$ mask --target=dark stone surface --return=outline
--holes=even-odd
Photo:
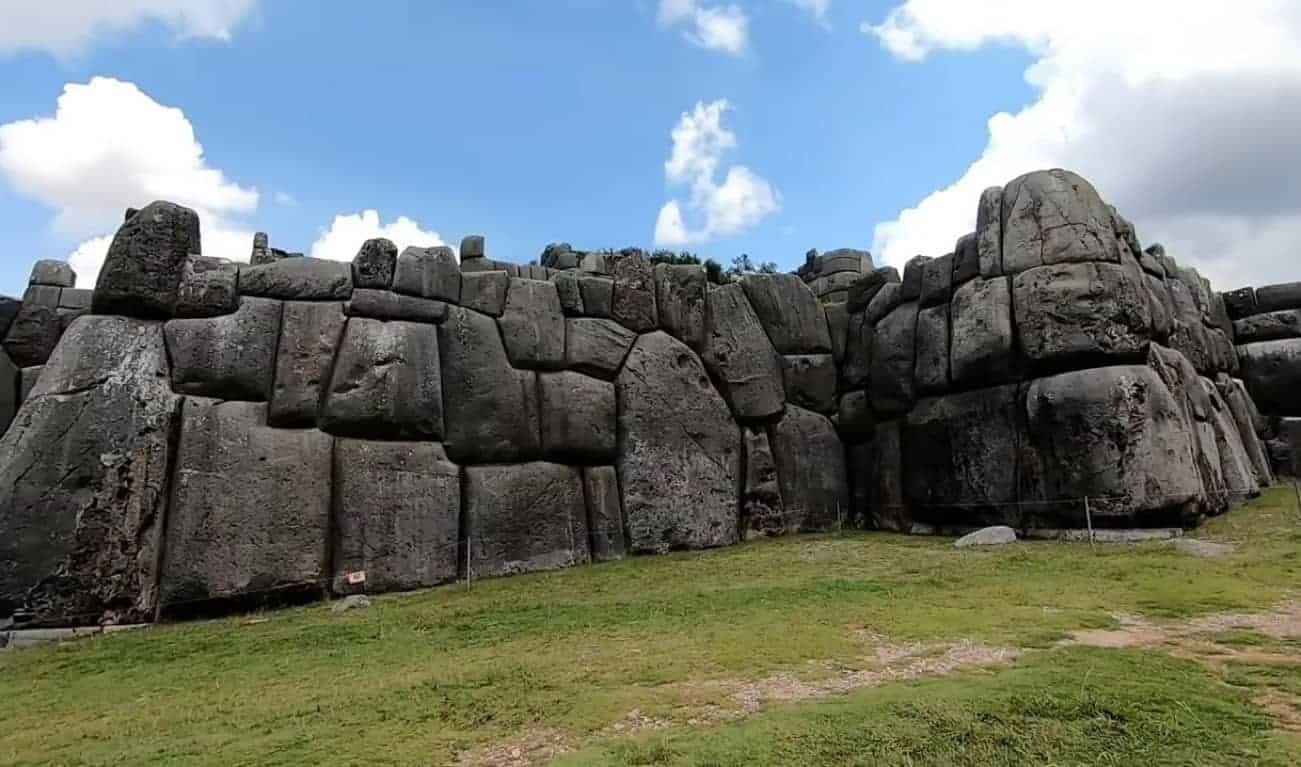
[[[1260,487],[1250,457],[1228,406],[1213,383],[1203,377],[1200,382],[1211,404],[1208,421],[1213,428],[1220,465],[1227,495],[1226,502],[1235,502],[1259,495]]]
[[[460,464],[529,461],[540,456],[540,441],[536,373],[514,370],[511,366],[494,320],[477,312],[451,307],[447,321],[438,327],[442,383],[445,399],[446,450],[451,459]]]
[[[874,410],[881,416],[889,416],[907,412],[915,399],[914,370],[918,306],[916,302],[909,302],[896,308],[877,325],[873,346],[873,354],[869,377],[868,390]]]
[[[1258,314],[1235,321],[1233,325],[1235,342],[1239,344],[1289,338],[1301,338],[1301,310],[1282,310]]]
[[[331,437],[319,431],[275,429],[265,426],[266,404],[186,398],[182,412],[181,436],[176,456],[175,485],[168,517],[160,590],[161,614],[189,613],[213,600],[263,600],[287,593],[320,593],[327,589],[331,498]]]
[[[654,330],[658,325],[656,290],[652,265],[637,253],[617,258],[611,270],[614,278],[611,303],[611,317],[630,329],[640,333]]]
[[[632,551],[649,552],[730,545],[738,540],[738,490],[741,478],[741,435],[722,398],[713,388],[702,364],[688,347],[665,333],[658,332],[640,336],[617,380],[619,447],[618,469]]]
[[[579,276],[577,272],[571,271],[560,271],[551,276],[551,281],[555,284],[562,311],[566,317],[579,316],[584,315],[582,295],[579,284]]]
[[[566,348],[566,367],[589,375],[607,379],[614,378],[638,335],[612,320],[589,318],[567,318],[565,322]]]
[[[70,264],[66,261],[47,259],[43,259],[35,262],[31,271],[29,281],[29,285],[41,285],[71,288],[76,284],[76,275]]]
[[[953,256],[953,268],[951,280],[952,286],[955,289],[962,284],[981,275],[977,233],[972,232],[959,238],[955,244]]]
[[[274,379],[268,414],[269,425],[281,427],[304,427],[317,425],[324,390],[329,386],[332,367],[341,341],[346,320],[341,302],[301,302],[284,302],[281,321],[281,333],[277,348]]]
[[[857,390],[843,394],[839,401],[838,410],[837,425],[841,433],[851,440],[870,439],[876,424],[875,414],[871,407],[869,398],[866,390]]]
[[[833,356],[828,354],[814,354],[812,355],[786,355],[781,358],[783,382],[787,402],[819,413],[830,414],[836,410],[837,370]]]
[[[22,400],[21,369],[12,362],[7,354],[0,348],[0,436],[6,430],[12,421]]]
[[[784,399],[780,361],[763,327],[751,306],[741,285],[731,284],[710,291],[708,295],[708,329],[703,360],[720,385],[721,392],[738,419],[765,419],[782,411]]]
[[[186,259],[178,286],[175,316],[182,318],[210,317],[233,313],[239,308],[240,302],[238,287],[239,266],[233,262],[220,258],[191,255]]]
[[[617,450],[615,389],[614,384],[575,372],[565,371],[539,374],[538,384],[541,413],[541,436],[543,457],[548,460],[572,464],[607,464],[614,460]]]
[[[281,331],[282,301],[245,297],[236,313],[216,317],[169,320],[165,326],[167,345],[172,362],[172,387],[180,393],[232,400],[267,401],[270,397],[276,361],[277,342]]]
[[[458,545],[461,505],[460,469],[448,460],[441,444],[421,442],[379,442],[340,438],[335,443],[333,457],[334,480],[333,589],[336,594],[409,590],[437,585],[458,578]],[[364,573],[364,582],[349,583],[349,575],[360,581],[356,573]]]
[[[924,263],[922,269],[922,286],[920,298],[921,304],[924,308],[946,303],[951,299],[954,267],[954,254],[948,254]]]
[[[240,267],[238,281],[240,293],[245,296],[255,296],[288,300],[347,300],[351,295],[353,287],[350,265],[343,262],[301,257],[281,259],[265,265]]]
[[[1257,305],[1254,287],[1245,287],[1235,290],[1222,293],[1228,316],[1233,320],[1240,320],[1251,316],[1257,313]]]
[[[706,331],[706,302],[707,284],[705,267],[697,265],[674,265],[661,263],[654,266],[654,274],[660,327],[699,353],[704,347]]]
[[[843,389],[856,389],[867,386],[871,368],[873,346],[875,337],[875,329],[869,324],[865,313],[857,313],[849,315],[846,332],[845,353],[840,372],[839,386]]]
[[[1301,282],[1294,282],[1260,287],[1255,290],[1257,312],[1267,312],[1280,310],[1301,308]]]
[[[555,285],[548,281],[528,279],[512,279],[503,312],[498,322],[511,364],[518,368],[537,369],[558,369],[564,366],[565,346],[565,320]]]
[[[1152,337],[1158,341],[1166,341],[1174,330],[1175,310],[1173,301],[1165,281],[1148,273],[1143,274],[1151,316]]]
[[[1242,380],[1222,376],[1217,382],[1217,386],[1232,416],[1245,450],[1246,450],[1258,484],[1265,486],[1272,484],[1274,479],[1266,453],[1255,426],[1253,415],[1254,406]]]
[[[761,427],[745,427],[743,431],[743,438],[745,470],[742,490],[740,524],[742,537],[748,540],[759,537],[780,535],[787,532],[785,510],[777,468],[767,431]]]
[[[823,306],[831,342],[833,357],[837,363],[843,362],[845,355],[849,315],[846,302],[827,303]]]
[[[40,374],[43,370],[45,366],[28,366],[20,369],[19,384],[19,404],[23,403],[29,398],[39,379]]]
[[[625,535],[621,496],[618,483],[617,471],[612,465],[582,468],[585,495],[588,509],[588,523],[591,558],[595,561],[609,561],[623,558],[627,552],[627,544]]]
[[[778,354],[818,354],[831,352],[831,343],[824,312],[816,296],[795,274],[746,274],[741,279],[741,285],[749,302]]]
[[[900,297],[903,302],[915,301],[920,298],[924,282],[925,264],[932,259],[928,257],[919,255],[909,260],[905,266],[901,287]]]
[[[976,240],[976,246],[980,277],[993,278],[1003,275],[1003,236],[1002,227],[1003,189],[999,187],[990,187],[983,191],[978,204]]]
[[[445,246],[427,248],[407,247],[397,256],[392,284],[395,292],[422,298],[457,303],[461,300],[461,274],[458,262],[452,248]]]
[[[1013,281],[1014,312],[1021,346],[1028,360],[1036,365],[1082,367],[1143,358],[1151,335],[1151,315],[1145,292],[1145,281],[1142,274],[1119,265],[1102,263],[1081,263],[1036,267],[1017,274]]]
[[[320,417],[321,427],[332,434],[374,438],[440,440],[444,433],[443,403],[437,328],[425,324],[395,321],[390,322],[354,317],[347,321]]]
[[[950,353],[952,383],[958,387],[978,387],[1013,381],[1018,375],[1009,279],[1002,277],[974,279],[957,288],[951,305],[952,341]]]
[[[0,339],[3,339],[7,333],[13,320],[18,313],[22,305],[22,300],[7,296],[0,296]]]
[[[25,289],[22,301],[23,305],[32,307],[39,306],[51,308],[59,308],[60,300],[63,289],[54,286],[32,285]]]
[[[866,323],[870,326],[875,326],[882,319],[903,303],[901,283],[888,283],[881,288],[868,304],[864,312]]]
[[[168,202],[153,202],[126,220],[116,232],[98,276],[93,303],[94,313],[149,317],[170,317],[174,315],[177,299],[177,290],[188,254],[201,254],[199,218],[194,211]]]
[[[461,241],[459,249],[459,255],[462,261],[470,259],[481,258],[485,258],[485,240],[483,235],[466,235]]]
[[[392,287],[398,251],[396,245],[386,238],[374,238],[364,241],[351,264],[351,275],[354,289],[367,289],[388,290]]]
[[[61,288],[59,295],[58,308],[79,311],[86,311],[90,309],[93,297],[93,291],[89,289],[67,288]]]
[[[912,525],[912,517],[905,498],[902,438],[902,420],[894,420],[876,425],[872,441],[870,471],[867,475],[868,490],[866,494],[870,498],[864,522],[869,529],[875,529],[908,532]]]
[[[916,355],[914,377],[918,393],[926,394],[938,394],[947,391],[950,386],[950,330],[949,307],[948,303],[922,309],[918,312],[916,331]]]
[[[461,274],[461,306],[495,317],[500,316],[503,312],[511,277],[504,271],[485,271]]]
[[[900,277],[897,271],[892,267],[884,267],[867,273],[856,279],[848,288],[847,303],[850,312],[862,311],[886,285],[900,282]]]
[[[1120,254],[1110,212],[1090,183],[1072,172],[1056,169],[1048,171],[1037,171],[1021,176],[1005,186],[1002,200],[1003,268],[1009,275],[1040,266],[1072,262],[1119,262]]]
[[[62,331],[62,326],[57,308],[25,300],[9,327],[2,344],[3,348],[15,364],[24,367],[44,364],[59,341]]]
[[[1301,416],[1301,397],[1297,396],[1301,389],[1301,339],[1286,339],[1245,344],[1237,347],[1238,358],[1241,366],[1241,376],[1257,406],[1264,412],[1273,415],[1294,417]]]
[[[449,305],[442,301],[401,294],[386,290],[357,288],[353,290],[351,297],[345,304],[345,313],[351,317],[369,318],[387,321],[393,320],[436,324],[445,321]]]
[[[550,463],[535,462],[509,466],[472,466],[466,468],[466,535],[470,553],[470,578],[474,579],[561,568],[586,563],[590,557],[583,483],[579,468]]]
[[[825,416],[790,405],[779,422],[771,427],[770,439],[784,504],[785,529],[789,532],[837,530],[850,512],[849,487],[843,446],[832,424]]]
[[[83,625],[101,622],[128,623],[152,620],[155,605],[161,526],[168,495],[168,443],[179,402],[168,386],[168,365],[161,324],[112,316],[88,317],[73,328],[51,358],[21,411],[0,440],[0,619],[17,612],[35,625]]]
[[[612,318],[613,280],[603,277],[583,275],[579,279],[579,287],[585,315],[590,317],[603,318]]]

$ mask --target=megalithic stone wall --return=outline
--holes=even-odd
[[[1293,477],[1301,476],[1301,371],[1301,283],[1286,283],[1258,287],[1246,287],[1224,293],[1220,297],[1231,325],[1241,377],[1230,382],[1232,399],[1243,423],[1250,423],[1265,441],[1267,457],[1275,470]]]
[[[1057,171],[1031,174],[981,196],[977,231],[960,239],[952,255],[877,270],[862,250],[812,254],[798,274],[748,274],[724,286],[710,284],[702,266],[654,264],[641,251],[583,252],[561,243],[548,246],[538,266],[490,259],[483,237],[466,237],[457,256],[449,247],[398,249],[385,239],[364,242],[351,265],[274,251],[259,234],[248,265],[202,256],[194,212],[162,201],[131,212],[111,245],[100,287],[51,353],[16,360],[47,364],[0,444],[0,620],[46,625],[145,620],[290,597],[398,590],[672,550],[726,546],[751,537],[862,526],[909,530],[917,523],[1082,526],[1085,495],[1099,524],[1186,524],[1267,482],[1258,463],[1250,395],[1222,382],[1235,361],[1214,292],[1155,248],[1142,252],[1132,229],[1078,176]],[[16,313],[49,315],[50,299],[35,291]],[[11,326],[4,348],[24,348]]]

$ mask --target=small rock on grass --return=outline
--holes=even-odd
[[[340,614],[355,609],[362,609],[369,608],[371,604],[369,597],[363,594],[357,594],[348,596],[334,603],[331,610],[336,614]]]
[[[991,526],[973,532],[961,538],[955,542],[955,546],[961,548],[976,546],[999,545],[1013,543],[1018,539],[1015,532],[1011,527],[1003,526]]]
[[[1234,553],[1235,549],[1232,545],[1216,543],[1192,538],[1179,538],[1168,542],[1174,548],[1183,553],[1201,557],[1218,557]]]

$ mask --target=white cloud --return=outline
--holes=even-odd
[[[1199,266],[1220,288],[1297,278],[1288,242],[1301,241],[1301,186],[1294,181],[1301,166],[1301,93],[1301,4],[1284,0],[1244,0],[1231,4],[1152,0],[1140,3],[1104,0],[1084,4],[1015,0],[978,5],[960,0],[908,0],[877,24],[864,24],[863,30],[901,59],[919,61],[936,51],[972,51],[988,45],[1012,44],[1030,51],[1036,58],[1025,77],[1037,90],[1036,101],[1015,114],[999,113],[990,118],[987,148],[955,181],[877,227],[874,250],[893,265],[919,253],[938,255],[949,250],[957,236],[974,228],[976,202],[982,189],[1034,169],[1063,166],[1082,173],[1135,224],[1144,242],[1163,241],[1172,255]]]
[[[654,236],[656,244],[669,247],[688,245],[742,232],[780,210],[780,195],[768,181],[741,164],[728,167],[721,183],[717,180],[722,156],[737,147],[736,135],[722,125],[723,116],[731,107],[725,98],[706,104],[698,101],[691,113],[683,113],[671,134],[673,147],[669,158],[665,163],[665,176],[671,186],[685,187],[689,193],[686,209],[704,220],[700,228],[692,229],[685,224],[682,205],[676,197],[665,203],[658,214]]]
[[[109,239],[121,222],[124,209],[163,198],[195,209],[201,216],[204,254],[247,260],[253,233],[238,223],[238,217],[255,211],[259,200],[258,190],[239,185],[208,164],[191,123],[180,109],[159,104],[132,83],[98,77],[85,84],[68,83],[58,100],[55,115],[0,124],[0,173],[19,193],[44,203],[55,211],[54,230],[61,238],[82,243],[75,249],[80,286],[92,286]]]
[[[27,50],[46,50],[58,55],[68,55],[82,50],[97,38],[134,29],[151,22],[161,24],[182,38],[200,38],[228,41],[235,29],[253,9],[257,0],[0,0],[0,16],[5,22],[0,28],[0,53]]]
[[[274,200],[277,205],[288,207],[296,207],[298,203],[297,199],[292,195],[286,192],[281,191],[275,193]]]
[[[828,18],[828,14],[831,0],[787,0],[796,6],[810,13],[815,21],[824,28],[830,29],[830,23]]]
[[[748,44],[749,18],[743,10],[735,4],[721,5],[708,5],[698,0],[660,0],[658,16],[660,24],[666,28],[684,27],[683,35],[696,46],[736,56],[743,54]]]
[[[400,250],[408,246],[429,247],[446,244],[437,232],[424,230],[418,222],[403,216],[384,224],[376,210],[368,209],[359,213],[336,215],[328,229],[323,230],[317,240],[312,244],[309,255],[313,257],[342,261],[351,261],[365,240],[384,236],[394,242]]]

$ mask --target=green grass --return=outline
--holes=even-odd
[[[708,552],[683,553],[378,598],[371,609],[335,616],[323,605],[152,629],[0,655],[0,764],[393,765],[449,763],[462,751],[542,728],[597,749],[568,757],[576,763],[731,764],[733,752],[753,764],[1123,764],[1262,763],[1301,755],[1295,741],[1270,735],[1268,720],[1250,705],[1248,692],[1158,653],[1043,649],[1006,670],[863,690],[844,699],[782,706],[747,721],[701,729],[681,725],[653,736],[605,742],[599,732],[634,711],[677,721],[683,711],[722,701],[708,680],[754,679],[778,672],[814,673],[806,662],[857,658],[866,652],[855,630],[865,629],[898,641],[973,638],[1000,645],[1047,649],[1073,629],[1112,626],[1109,611],[1122,610],[1170,620],[1214,611],[1267,608],[1291,597],[1301,580],[1301,516],[1288,486],[1207,524],[1197,536],[1236,544],[1236,555],[1202,560],[1162,546],[1034,542],[987,550],[955,550],[947,540],[877,534],[792,537]]]

